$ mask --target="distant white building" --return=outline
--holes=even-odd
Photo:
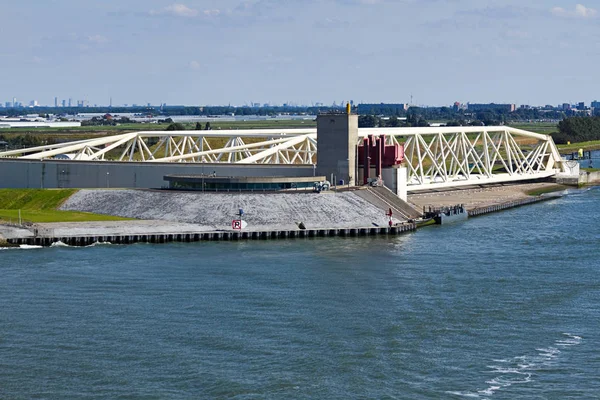
[[[0,118],[0,128],[57,128],[80,127],[82,122],[49,122],[41,120],[42,121],[29,120],[31,121],[22,121],[11,119],[4,119]]]

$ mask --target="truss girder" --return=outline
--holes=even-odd
[[[466,127],[440,130],[437,134],[432,127],[424,132],[403,132],[403,136],[407,137],[405,144],[405,162],[408,172],[408,186],[411,191],[468,185],[505,182],[544,178],[554,175],[562,169],[562,160],[551,137],[506,127],[480,127],[467,129]]]
[[[540,178],[553,175],[561,169],[563,161],[551,137],[514,128],[502,127],[435,127],[413,128],[360,128],[358,132],[358,145],[369,135],[384,136],[386,145],[404,143],[405,162],[408,172],[409,190],[415,190],[454,186]],[[315,164],[317,152],[317,134],[315,128],[302,129],[217,130],[213,131],[143,131],[31,148],[0,152],[0,157],[16,157],[26,159],[44,159],[65,155],[74,160],[96,161],[110,159],[116,161],[215,163],[256,164]]]

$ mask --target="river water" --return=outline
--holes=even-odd
[[[600,246],[600,189],[594,188],[554,200],[440,227],[430,227],[396,238],[333,239],[122,246],[105,245],[86,248],[0,250],[0,398],[5,399],[146,399],[233,398],[237,399],[376,398],[401,399],[588,399],[600,396]]]

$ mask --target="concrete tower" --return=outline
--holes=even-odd
[[[358,139],[358,116],[350,114],[349,109],[346,114],[322,114],[317,117],[317,158],[316,175],[326,176],[330,180],[332,173],[338,181],[343,180],[353,186],[355,185],[356,177],[356,147]]]

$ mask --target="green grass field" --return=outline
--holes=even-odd
[[[71,222],[94,221],[106,221],[127,220],[126,218],[88,213],[56,210],[59,206],[78,190],[73,189],[0,189],[0,220],[15,223],[19,221],[19,211],[20,209],[22,222]]]
[[[7,128],[0,131],[1,134],[6,135],[40,134],[53,135],[72,135],[77,136],[83,134],[90,135],[101,135],[140,131],[166,130],[169,124],[142,123],[131,123],[114,126],[86,126],[67,128]],[[281,128],[286,129],[293,128],[316,127],[316,121],[310,120],[251,120],[247,121],[222,121],[210,122],[211,130],[228,129],[258,129]],[[196,124],[194,123],[184,123],[186,130],[193,130]],[[203,127],[207,124],[202,122]]]
[[[528,131],[536,133],[549,135],[558,131],[557,123],[551,122],[553,123],[548,122],[534,123],[522,123],[517,122],[513,123],[507,123],[507,125],[511,127]]]

